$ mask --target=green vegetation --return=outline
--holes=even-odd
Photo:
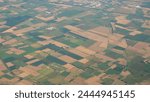
[[[59,38],[55,38],[55,40],[70,46],[71,47],[76,47],[80,45],[82,45],[86,47],[92,45],[93,43],[94,42],[88,39],[85,39],[80,37],[74,36],[67,34],[69,35],[58,37]]]
[[[146,42],[150,43],[150,35],[143,34],[139,34],[140,35],[131,36],[130,35],[125,37],[128,39],[138,41]]]
[[[112,84],[114,80],[110,78],[106,78],[102,80],[102,84],[105,85],[111,85]]]
[[[6,25],[11,26],[17,25],[18,24],[30,18],[31,17],[26,15],[24,16],[20,16],[14,17],[10,17],[5,20],[7,21]]]
[[[68,9],[64,11],[63,11],[57,16],[60,17],[65,16],[69,17],[74,16],[81,13],[82,12],[83,12],[82,8],[79,8],[75,7],[77,8]]]
[[[143,7],[150,8],[150,2],[143,2],[141,6]]]
[[[71,64],[77,67],[77,68],[85,70],[83,69],[85,69],[85,65],[79,62],[75,62]]]
[[[115,59],[123,57],[123,55],[117,53],[110,50],[106,50],[105,52],[107,56],[111,57]]]
[[[128,84],[135,84],[140,82],[144,80],[146,80],[150,78],[150,68],[149,70],[150,66],[150,63],[146,62],[144,62],[144,58],[143,58],[139,56],[138,56],[134,58],[127,64],[129,65],[128,69],[131,73],[131,75],[130,75],[125,79],[123,80]]]

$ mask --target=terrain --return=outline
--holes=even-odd
[[[11,85],[83,85],[131,85],[129,84],[135,85],[150,84],[150,0],[0,0],[0,84]]]

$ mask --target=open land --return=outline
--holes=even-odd
[[[9,85],[70,85],[109,85],[128,85],[133,84],[135,85],[150,84],[150,0],[0,0],[0,84]]]

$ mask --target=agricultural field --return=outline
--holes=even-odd
[[[0,0],[0,84],[3,85],[138,85],[150,85],[150,0]]]

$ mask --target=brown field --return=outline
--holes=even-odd
[[[131,74],[129,71],[122,71],[121,75],[124,77],[126,77]]]
[[[116,17],[117,23],[126,25],[130,23],[130,21],[126,19],[126,16],[118,16]]]
[[[31,47],[35,48],[39,48],[43,45],[36,43],[34,43],[30,45]]]
[[[74,67],[71,67],[75,69],[72,69],[70,74],[66,77],[65,78],[66,81],[70,82],[74,80],[77,76],[79,76],[80,73],[82,73],[82,71]],[[68,66],[70,66],[69,64]],[[69,70],[69,72],[70,72],[70,71]]]
[[[124,54],[124,51],[123,51],[116,49],[112,49],[112,51],[122,55]]]
[[[23,57],[30,59],[35,58],[31,55],[26,55]]]
[[[22,72],[24,73],[18,74],[19,77],[24,78],[28,76],[30,74],[26,73]]]
[[[15,26],[12,27],[4,31],[3,33],[9,33],[10,31],[10,33],[14,31],[14,30],[18,28]]]
[[[82,72],[83,71],[77,68],[71,64],[65,64],[64,66],[67,70],[68,72],[77,73],[78,73],[78,74]]]
[[[104,50],[100,47],[100,46],[102,42],[97,42],[95,43],[89,47],[87,48],[91,50],[92,50],[96,52],[100,52]]]
[[[69,49],[68,51],[78,55],[82,57],[86,57],[89,56],[89,55],[82,52],[76,49]]]
[[[118,63],[125,66],[127,65],[127,60],[123,58],[119,58],[118,60],[117,58]]]
[[[133,36],[143,33],[141,31],[134,31],[129,34]]]
[[[46,7],[42,6],[40,7],[38,7],[33,10],[35,10],[40,12],[48,10]]]
[[[0,84],[3,85],[12,85],[14,83],[12,81],[6,78],[1,78],[0,80]]]
[[[26,80],[22,80],[17,83],[15,84],[18,85],[30,85],[34,84],[30,81]]]
[[[16,83],[20,81],[20,78],[16,77],[10,80],[14,83]]]
[[[96,34],[89,32],[84,31],[81,29],[74,26],[68,25],[66,26],[65,27],[65,28],[71,31],[71,32],[84,37],[95,41],[101,41],[106,40],[106,38]]]
[[[136,48],[134,47],[129,46],[127,49],[127,50],[135,53],[138,54],[144,55],[145,54],[145,50]]]
[[[81,52],[86,54],[91,55],[95,54],[95,51],[88,49],[82,46],[79,46],[74,49],[78,50],[81,51]]]
[[[16,75],[16,76],[22,73],[22,71],[18,69],[16,69],[11,72]]]
[[[75,68],[76,67],[71,64],[65,64],[64,67],[67,68],[68,73],[69,72]]]
[[[57,85],[60,84],[64,84],[65,82],[64,77],[62,76],[57,76],[53,78],[50,78],[49,80],[50,82]]]
[[[54,16],[46,17],[40,16],[36,16],[36,18],[37,18],[44,21],[49,21],[54,19],[55,17]]]
[[[25,52],[25,51],[15,48],[10,48],[10,51],[18,55],[19,55]]]
[[[0,72],[0,76],[3,76],[4,74],[1,70]]]
[[[76,78],[69,84],[76,85],[74,84],[79,85],[85,85],[86,83],[85,84],[85,79],[81,78],[82,77],[78,77]]]
[[[65,48],[66,47],[70,47],[68,45],[58,42],[59,41],[50,40],[50,43],[56,45],[56,46]]]
[[[143,50],[147,48],[150,48],[150,44],[142,42],[137,42],[134,47],[138,49],[143,49]]]
[[[11,45],[18,42],[16,39],[12,39],[10,40],[9,40],[3,43],[5,45]]]
[[[119,25],[115,25],[115,27],[127,30],[132,32],[133,31],[138,31],[135,29],[131,29],[123,27]]]
[[[7,69],[3,62],[0,60],[0,70],[6,70]]]
[[[49,36],[46,36],[41,35],[38,37],[48,40],[52,37]]]
[[[101,59],[102,62],[110,61],[114,61],[115,59],[112,58],[102,54],[96,54],[95,56]]]
[[[10,62],[9,62],[5,64],[9,67],[15,66],[14,65],[14,64]]]
[[[82,63],[85,64],[89,62],[89,60],[85,58],[78,61]]]
[[[99,85],[99,80],[100,80],[98,76],[95,76],[90,78],[86,80],[85,79],[85,83],[91,85]]]
[[[110,41],[106,40],[102,42],[99,46],[102,50],[103,50],[107,49],[109,42]]]
[[[149,12],[150,10],[150,8],[143,8],[145,7],[142,8],[144,13],[144,17],[150,18]]]
[[[116,64],[113,64],[113,66],[112,64],[110,68],[112,69],[115,69],[117,65]]]
[[[60,56],[59,59],[68,63],[72,63],[76,61],[76,59],[73,59],[73,58],[66,55],[62,55],[64,56]]]
[[[0,43],[4,42],[5,40],[1,38],[0,39]]]
[[[32,60],[28,62],[26,62],[28,65],[29,63],[29,65],[34,63],[40,61],[39,59],[36,59]]]
[[[39,24],[34,24],[29,27],[18,30],[17,30],[10,32],[16,35],[16,36],[20,36],[27,32],[37,29],[41,27],[46,26],[46,24],[44,23],[37,23]]]
[[[110,29],[106,27],[100,26],[95,28],[94,28],[88,31],[90,32],[104,37],[109,37],[107,36],[111,34],[111,33]]]
[[[70,74],[66,77],[65,78],[64,80],[68,82],[69,82],[75,78],[76,76],[72,74]]]
[[[25,73],[29,75],[38,76],[40,74],[35,70],[37,69],[29,65],[28,66],[22,67],[20,68],[21,72],[22,70],[24,74]]]
[[[48,54],[52,55],[56,57],[59,57],[63,55],[61,54],[60,53],[48,48],[47,48],[43,50],[42,51]]]
[[[49,40],[44,40],[46,41],[40,41],[36,42],[42,45],[48,45],[50,43]]]
[[[60,17],[62,18],[57,18],[56,21],[59,22],[63,21],[64,20],[69,19],[66,17]]]
[[[150,20],[146,20],[142,26],[142,27],[146,28],[150,28]]]
[[[124,85],[125,83],[123,81],[116,79],[115,79],[113,83],[113,85]]]
[[[115,13],[124,14],[134,14],[136,12],[136,8],[134,7],[120,7],[122,8],[117,9],[119,8],[115,9],[114,13],[115,11]]]

